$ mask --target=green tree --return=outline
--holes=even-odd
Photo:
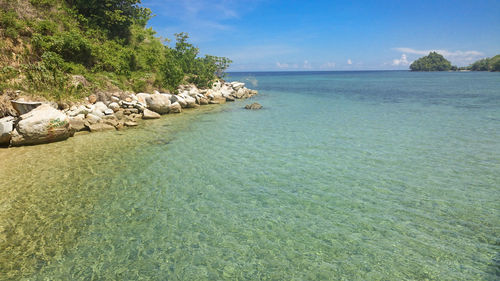
[[[98,26],[107,30],[110,37],[114,37],[127,38],[130,34],[130,27],[135,23],[144,27],[151,16],[151,11],[148,9],[140,6],[142,0],[65,0],[81,14],[88,19],[90,23]]]
[[[481,59],[473,63],[470,67],[471,70],[474,71],[487,71],[489,70],[489,66],[490,60],[489,58],[483,58],[485,59]]]
[[[420,58],[415,61],[409,66],[412,71],[447,71],[452,69],[452,64],[441,55],[435,52],[430,52],[429,55]]]
[[[489,62],[489,66],[488,70],[491,71],[500,71],[500,55],[495,55],[497,56],[492,57]]]

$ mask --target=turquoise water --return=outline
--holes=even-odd
[[[250,101],[240,101],[155,120],[142,127],[121,132],[82,135],[63,142],[41,146],[0,150],[0,178],[9,180],[0,183],[0,279],[53,280],[499,280],[500,273],[500,73],[333,72],[329,73],[233,73],[229,79],[242,80],[261,93]],[[265,108],[257,112],[244,110],[242,106],[253,101],[261,103]]]

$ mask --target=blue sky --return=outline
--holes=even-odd
[[[143,6],[150,8],[156,16],[148,23],[163,37],[172,39],[175,32],[188,32],[192,43],[199,47],[202,53],[228,57],[234,60],[231,71],[252,71],[279,70],[283,71],[332,70],[408,69],[408,65],[415,59],[435,50],[442,54],[454,64],[462,66],[481,58],[500,54],[500,1],[452,1],[427,1],[423,0],[407,1],[296,1],[230,0],[142,0]]]

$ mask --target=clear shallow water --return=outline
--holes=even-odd
[[[0,150],[0,279],[61,280],[384,280],[498,280],[500,272],[500,74],[491,73],[338,72],[334,73],[234,73],[230,79],[252,81],[261,94],[253,99],[264,105],[263,111],[248,111],[241,109],[248,101],[210,107],[149,122],[146,126],[121,132],[83,135],[63,142],[41,146]]]

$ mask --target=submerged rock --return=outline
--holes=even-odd
[[[104,123],[95,123],[97,124],[92,124],[89,126],[88,126],[91,132],[98,132],[111,130],[115,130],[115,127],[112,125]]]
[[[255,103],[251,104],[247,105],[246,104],[245,109],[254,110],[261,109],[263,106],[258,103]]]
[[[43,104],[27,114],[21,115],[20,120],[12,134],[11,144],[16,146],[21,145],[26,145],[46,143],[58,141],[66,139],[72,135],[73,131],[70,130],[69,119],[65,114],[47,104]]]

